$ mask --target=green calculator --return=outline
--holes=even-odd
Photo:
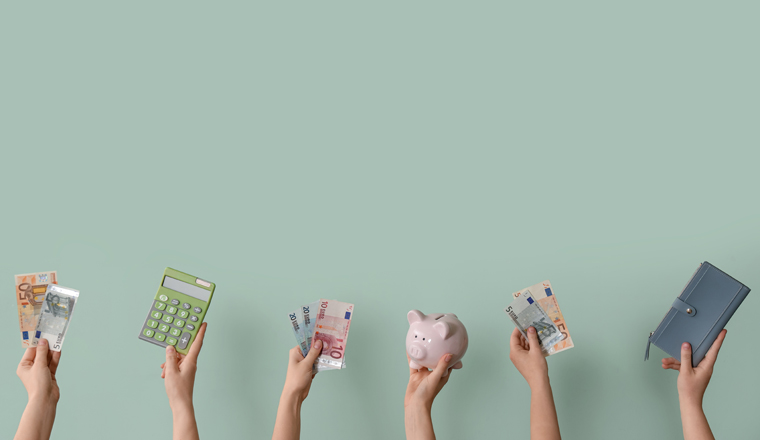
[[[153,301],[148,315],[140,331],[139,339],[164,347],[171,344],[179,353],[187,354],[203,321],[213,295],[215,284],[185,273],[167,267],[164,272],[160,286]]]

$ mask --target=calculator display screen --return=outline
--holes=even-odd
[[[165,277],[162,286],[167,288],[190,296],[205,302],[209,299],[210,295],[209,291],[197,286],[166,276]]]

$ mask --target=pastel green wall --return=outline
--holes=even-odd
[[[170,438],[171,418],[160,374],[163,351],[136,338],[166,265],[218,283],[197,379],[195,401],[202,437],[223,439],[270,437],[292,337],[285,312],[323,296],[356,303],[345,371],[319,374],[303,410],[304,439],[403,439],[402,401],[407,378],[404,342],[407,310],[458,313],[472,339],[464,363],[434,404],[434,421],[439,439],[528,438],[528,388],[508,359],[508,336],[513,327],[502,310],[511,292],[550,278],[577,347],[548,360],[563,436],[568,439],[669,439],[681,436],[675,373],[659,369],[660,349],[644,364],[645,341],[701,260],[707,260],[760,291],[758,179],[758,3],[652,2],[460,2],[288,3],[140,2],[7,3],[0,14],[2,57],[0,115],[2,218],[0,280],[5,294],[0,311],[0,438],[11,438],[25,403],[25,391],[13,373],[21,354],[13,293],[13,274],[57,269],[61,284],[81,289],[81,299],[67,337],[59,376],[62,393],[54,434],[57,439]],[[752,292],[733,319],[704,405],[718,437],[747,438],[758,435],[757,292]]]

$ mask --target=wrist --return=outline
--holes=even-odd
[[[702,409],[703,399],[703,395],[686,393],[679,392],[679,403],[682,408]]]
[[[50,395],[42,394],[28,394],[28,405],[31,405],[43,407],[55,407],[57,404],[57,399]]]
[[[532,392],[543,391],[547,389],[551,390],[550,379],[547,375],[535,378],[530,379],[532,380],[527,381],[530,388]]]
[[[194,413],[194,408],[192,398],[179,398],[177,399],[170,399],[170,408],[174,414],[190,412],[190,413]]]
[[[284,403],[291,405],[296,405],[299,409],[305,399],[304,393],[302,391],[287,389],[289,388],[284,388],[282,392],[280,400]]]
[[[414,399],[414,398],[409,401],[408,405],[405,405],[405,413],[424,414],[430,415],[432,411],[432,401],[428,401],[420,399]]]

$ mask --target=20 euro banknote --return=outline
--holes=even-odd
[[[15,289],[19,318],[19,322],[22,344],[24,348],[36,346],[36,342],[34,335],[40,313],[48,284],[57,284],[57,274],[54,270],[49,272],[44,272],[15,275]]]
[[[553,289],[548,279],[542,282],[521,290],[512,294],[515,298],[525,291],[530,292],[532,296],[536,299],[539,305],[547,314],[557,327],[564,337],[563,339],[555,344],[546,351],[547,356],[571,349],[574,345],[568,328],[565,319],[559,306]]]
[[[46,291],[39,318],[37,324],[35,335],[36,342],[40,339],[47,339],[51,351],[60,351],[62,347],[79,295],[80,291],[56,285],[49,284]]]
[[[546,354],[552,347],[564,337],[557,327],[551,320],[544,310],[540,307],[529,291],[519,293],[515,300],[504,310],[526,339],[527,337],[526,330],[531,326],[535,328],[542,351]]]

